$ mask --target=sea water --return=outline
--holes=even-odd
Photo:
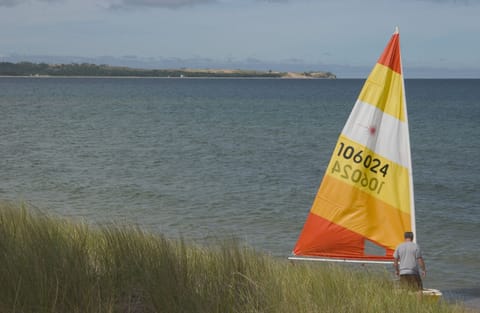
[[[66,78],[0,78],[0,199],[27,202],[50,212],[99,224],[112,222],[133,224],[175,238],[182,237],[200,241],[228,236],[238,237],[257,249],[278,257],[289,256],[302,228],[337,139],[363,84],[362,80],[204,79]],[[428,270],[425,284],[480,307],[480,183],[480,80],[405,80],[412,151],[418,241],[423,250]]]

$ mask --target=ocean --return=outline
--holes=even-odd
[[[116,223],[134,224],[169,237],[200,241],[236,236],[254,248],[277,257],[287,257],[293,248],[310,208],[335,144],[364,82],[359,79],[315,80],[267,79],[151,79],[129,78],[15,78],[1,77],[0,85],[0,200],[23,201],[54,214],[83,220],[93,224]],[[480,309],[480,178],[480,80],[433,80],[407,79],[405,83],[412,151],[418,240],[427,263],[428,275],[424,283],[426,287],[439,289],[448,296]]]

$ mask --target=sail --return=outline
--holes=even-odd
[[[405,95],[401,61],[399,32],[397,28],[367,79],[337,142],[330,161],[301,233],[293,251],[294,256],[322,257],[349,260],[367,260],[388,261],[393,260],[393,252],[397,245],[403,241],[404,231],[415,231],[415,224],[410,146]]]

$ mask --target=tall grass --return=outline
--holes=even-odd
[[[0,312],[40,313],[45,312],[200,312],[246,312],[304,313],[317,312],[456,312],[465,312],[462,307],[449,305],[443,302],[419,301],[416,297],[395,289],[389,279],[385,276],[333,265],[292,263],[261,254],[232,239],[206,247],[149,233],[135,227],[114,226],[94,227],[47,215],[25,206],[2,203],[0,207]]]

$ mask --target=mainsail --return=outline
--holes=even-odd
[[[371,261],[375,262],[392,261],[394,248],[403,241],[404,231],[415,231],[415,221],[410,146],[406,104],[402,71],[399,33],[397,28],[367,79],[337,142],[329,164],[302,231],[293,251],[293,256],[329,258],[367,262]]]

